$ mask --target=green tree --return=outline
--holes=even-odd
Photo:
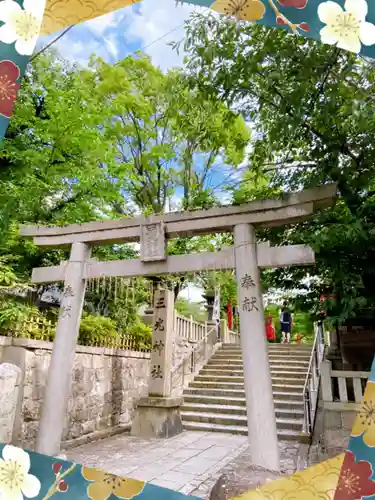
[[[256,25],[236,23],[228,19],[195,15],[188,24],[186,42],[188,75],[191,85],[207,95],[222,99],[228,106],[250,119],[253,133],[249,162],[250,178],[246,176],[233,197],[242,202],[246,200],[250,188],[251,199],[255,196],[252,188],[254,175],[268,176],[270,188],[277,193],[319,185],[333,181],[337,183],[340,197],[334,208],[315,215],[311,221],[284,228],[259,232],[260,237],[269,239],[275,244],[302,243],[311,245],[318,255],[315,269],[283,269],[268,274],[269,282],[275,286],[302,290],[298,298],[301,306],[318,311],[319,294],[326,291],[336,294],[336,300],[329,304],[329,314],[339,319],[368,310],[373,314],[375,297],[375,196],[374,185],[375,153],[374,146],[375,124],[374,102],[375,68],[372,62],[336,48],[288,34],[282,30],[272,30]],[[302,280],[309,273],[319,277],[308,284]],[[258,193],[261,198],[265,192],[262,188]]]
[[[91,96],[97,96],[97,106],[101,106],[106,118],[103,124],[104,134],[116,150],[115,161],[111,166],[110,175],[118,181],[118,187],[124,195],[123,205],[114,205],[118,212],[126,213],[129,200],[145,213],[158,213],[166,211],[168,200],[179,187],[183,193],[182,205],[184,209],[211,206],[215,201],[208,187],[208,173],[218,159],[236,166],[243,160],[245,147],[249,139],[249,132],[243,120],[217,99],[203,97],[201,93],[189,89],[185,80],[179,72],[173,71],[165,74],[153,66],[148,57],[128,57],[112,66],[99,59],[92,58],[92,70],[86,73],[87,90]],[[200,160],[198,167],[197,154]]]
[[[204,322],[207,318],[207,314],[205,309],[203,303],[193,302],[186,299],[182,297],[179,297],[175,304],[175,308],[177,312],[183,316],[188,317],[192,316],[195,321]]]
[[[184,208],[211,207],[216,201],[209,183],[208,173],[214,162],[225,161],[238,165],[242,160],[249,133],[244,121],[216,99],[203,99],[201,94],[190,90],[179,72],[172,72],[166,75],[152,65],[147,57],[127,58],[112,67],[94,56],[89,71],[73,67],[52,53],[36,58],[29,69],[20,92],[20,98],[0,153],[0,227],[3,237],[0,246],[0,255],[14,256],[10,262],[19,275],[28,276],[33,267],[56,264],[68,257],[65,250],[46,250],[34,247],[32,243],[19,240],[18,223],[59,225],[132,215],[139,211],[145,214],[165,211],[170,196],[183,194],[181,204]],[[121,249],[111,246],[104,251],[106,258],[114,255],[125,258]],[[184,253],[188,245],[184,243],[176,245],[172,253]],[[103,250],[97,249],[94,257],[103,256]],[[129,257],[132,253],[127,246],[124,251]]]

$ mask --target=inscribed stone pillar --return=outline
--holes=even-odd
[[[240,321],[240,333],[244,370],[244,376],[247,410],[248,433],[250,444],[251,464],[275,471],[280,470],[277,434],[272,385],[265,331],[264,316],[260,283],[260,275],[257,262],[257,246],[254,228],[248,224],[241,224],[234,227],[236,272],[238,291],[238,298]]]
[[[155,292],[151,359],[149,385],[147,398],[143,398],[138,401],[132,424],[131,435],[145,437],[158,437],[165,438],[175,436],[183,431],[180,409],[182,398],[170,397],[171,391],[171,379],[174,326],[174,296],[172,291],[159,289]]]
[[[170,376],[172,365],[172,360],[174,316],[174,299],[173,292],[164,289],[160,289],[155,291],[154,306],[154,314],[152,338],[151,367],[149,383],[149,396],[166,397],[170,396],[171,392],[171,383]]]
[[[59,453],[71,387],[72,370],[85,292],[84,265],[90,254],[90,248],[84,243],[77,242],[72,245],[70,257],[66,267],[65,281],[61,299],[59,316],[49,369],[37,442],[36,450],[41,453],[54,456]]]

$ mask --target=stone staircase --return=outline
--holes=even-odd
[[[240,346],[229,344],[224,344],[209,361],[184,391],[184,404],[181,411],[184,429],[195,430],[225,432],[237,434],[247,434],[246,405],[244,387],[242,355]],[[311,354],[311,346],[274,344],[269,344],[269,353],[277,426],[279,439],[298,440],[302,430],[304,414],[303,388]]]

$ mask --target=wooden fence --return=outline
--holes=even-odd
[[[49,319],[41,315],[39,316],[33,316],[22,322],[18,326],[10,335],[14,337],[22,337],[53,342],[56,328],[56,321]],[[105,347],[139,351],[145,352],[150,351],[150,347],[143,344],[136,335],[120,335],[117,337],[106,337],[87,339],[81,344],[96,347]],[[192,317],[188,318],[175,313],[174,320],[174,331],[176,336],[184,338],[189,341],[199,343],[207,336],[207,332],[208,324],[194,321]],[[227,343],[236,344],[240,344],[240,337],[238,333],[228,330],[226,324],[226,320],[221,320],[222,334],[222,340]],[[209,326],[213,329],[213,324]],[[226,333],[224,335],[224,328]]]
[[[31,316],[24,321],[18,324],[14,332],[13,330],[9,335],[13,337],[24,338],[47,341],[53,341],[55,336],[56,326],[56,321],[48,319],[44,316]],[[150,346],[145,345],[139,337],[130,334],[128,335],[119,335],[116,337],[100,337],[87,339],[83,342],[77,342],[82,345],[93,347],[101,347],[112,348],[135,351],[148,352],[151,350]]]
[[[14,337],[22,337],[47,341],[53,341],[55,336],[56,322],[40,315],[41,316],[33,316],[18,324],[17,328],[9,334]],[[145,346],[135,335],[123,335],[123,336],[103,338],[94,338],[85,340],[84,345],[96,347],[103,347],[116,348],[128,350],[133,350],[145,352],[150,350],[149,346]],[[190,318],[175,314],[174,325],[174,329],[176,336],[182,337],[194,342],[199,342],[205,337],[207,329],[206,324],[197,322]]]
[[[14,337],[18,337],[31,338],[37,340],[50,341],[54,341],[56,326],[56,322],[41,315],[37,315],[35,316],[31,316],[26,319],[18,324],[14,331],[11,332],[10,336]]]

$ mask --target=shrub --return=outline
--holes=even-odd
[[[150,349],[152,344],[152,327],[149,325],[147,325],[138,318],[134,324],[129,327],[128,334],[134,336],[138,344],[138,349]]]
[[[5,299],[0,302],[0,330],[2,334],[6,334],[10,333],[21,334],[26,327],[27,323],[34,318],[43,317],[37,308],[11,299]],[[31,335],[26,335],[27,337],[31,337]]]
[[[82,345],[91,345],[96,344],[102,346],[104,346],[119,338],[115,321],[108,317],[89,314],[84,314],[80,324],[78,343]]]

